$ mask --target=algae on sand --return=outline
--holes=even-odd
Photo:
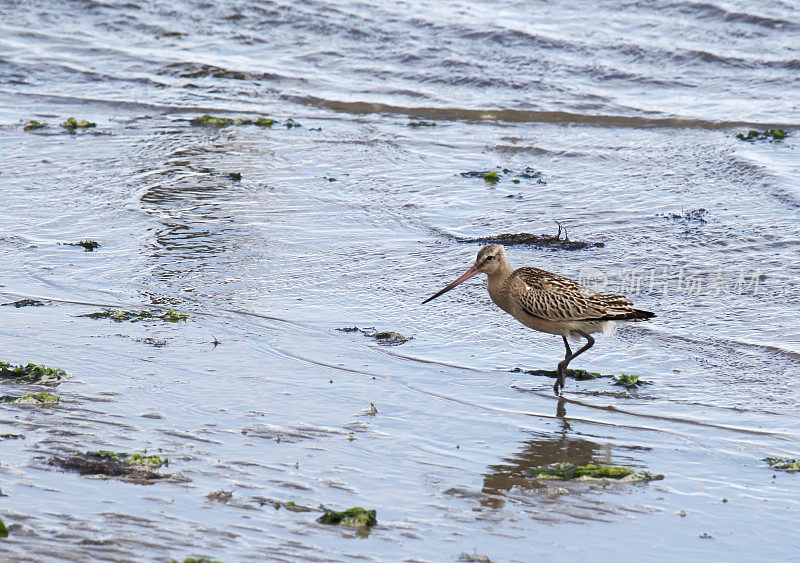
[[[144,320],[162,320],[168,322],[173,322],[186,321],[188,317],[186,314],[176,312],[173,308],[159,315],[152,311],[147,310],[137,311],[124,311],[106,310],[98,312],[79,315],[77,316],[91,318],[96,320],[107,318],[119,323],[127,321],[132,322],[136,322]]]
[[[369,510],[359,507],[354,507],[344,511],[334,511],[326,508],[324,514],[316,520],[322,524],[337,525],[358,528],[369,528],[377,523],[376,514],[376,510]]]
[[[644,482],[663,479],[664,475],[653,475],[646,471],[638,471],[625,467],[590,464],[579,466],[566,462],[562,462],[544,466],[534,467],[529,470],[530,477],[545,480],[560,480],[564,481],[577,479],[585,481],[592,480],[602,480],[607,479],[628,482]]]
[[[44,302],[38,300],[28,299],[23,299],[13,302],[5,303],[2,305],[12,305],[17,308],[29,306],[43,306]]]
[[[782,129],[768,129],[760,133],[758,130],[749,130],[747,134],[740,133],[736,135],[736,138],[743,141],[753,142],[759,140],[768,140],[771,142],[780,142],[787,136],[787,132]]]
[[[762,459],[773,469],[785,471],[791,473],[800,472],[800,459],[786,458],[767,457]]]
[[[79,121],[74,118],[75,117],[71,117],[61,123],[61,127],[70,130],[74,130],[79,128],[86,129],[96,127],[96,123],[83,119]]]
[[[17,397],[8,395],[0,396],[0,403],[5,403],[26,405],[49,406],[53,406],[59,404],[60,397],[44,392],[37,393],[29,393],[20,397]]]
[[[13,366],[8,362],[0,361],[0,379],[10,379],[16,382],[43,384],[55,384],[68,375],[64,370],[52,368],[42,365],[38,365],[31,363],[24,365]]]
[[[26,122],[23,128],[25,131],[41,129],[47,126],[47,122],[39,122],[35,120],[31,120]]]

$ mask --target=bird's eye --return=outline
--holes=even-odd
[[[492,260],[495,257],[491,255],[486,257],[486,261]]]

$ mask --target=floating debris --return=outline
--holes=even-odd
[[[422,127],[433,127],[437,126],[436,122],[420,120],[421,121],[410,121],[407,125],[410,127],[415,127],[413,128]]]
[[[372,326],[364,329],[357,327],[346,327],[336,329],[337,331],[346,332],[359,332],[368,337],[374,338],[380,345],[392,346],[402,344],[414,338],[412,337],[406,337],[397,332],[389,331],[376,332]]]
[[[9,534],[9,531],[1,517],[0,519],[0,538],[7,538]]]
[[[186,321],[188,317],[186,314],[176,312],[173,308],[159,315],[157,311],[144,310],[140,311],[130,311],[108,310],[88,314],[78,315],[80,317],[86,317],[94,319],[100,319],[107,318],[119,323],[127,321],[132,322],[136,322],[144,320],[162,320],[168,322],[175,322]]]
[[[0,439],[25,439],[25,434],[20,434],[7,433],[3,434],[0,434]]]
[[[377,523],[376,514],[376,510],[366,510],[360,507],[354,507],[347,510],[339,512],[328,509],[324,509],[325,513],[316,520],[323,524],[344,526],[356,528],[367,528],[371,527]]]
[[[623,386],[627,388],[625,389],[637,388],[641,385],[651,384],[653,382],[642,380],[640,380],[639,375],[631,374],[622,374],[619,376],[614,376],[613,385]]]
[[[237,172],[230,172],[232,173],[228,173],[224,174],[225,177],[234,181],[241,181],[242,177],[241,173]]]
[[[713,536],[709,534],[704,532],[698,536],[698,538],[703,539],[711,539],[715,538]]]
[[[100,247],[101,245],[97,242],[93,240],[88,239],[75,243],[66,243],[67,245],[72,246],[79,246],[83,247],[86,252],[91,252]]]
[[[628,482],[636,482],[658,480],[664,479],[664,475],[653,475],[645,471],[636,471],[630,468],[618,466],[611,466],[590,464],[579,466],[565,462],[531,468],[528,472],[532,477],[545,480],[590,480],[609,479]]]
[[[671,213],[658,214],[655,216],[685,223],[696,222],[700,224],[706,224],[707,220],[704,218],[708,211],[704,208],[700,208],[695,210],[685,211],[681,210],[681,214]]]
[[[605,246],[603,242],[596,242],[592,243],[579,241],[571,241],[566,233],[566,229],[559,225],[559,229],[556,235],[549,235],[545,234],[537,235],[529,233],[506,233],[494,236],[469,238],[470,237],[451,237],[460,242],[469,243],[492,244],[501,244],[506,246],[523,245],[568,250],[578,250],[588,248]],[[560,237],[563,230],[564,238]]]
[[[600,378],[612,378],[615,376],[591,372],[580,369],[566,369],[566,377],[572,378],[579,381],[588,380],[592,380]],[[523,373],[536,376],[543,376],[552,378],[556,378],[558,374],[556,370],[541,370],[543,369],[525,370],[517,367],[509,371],[516,373]]]
[[[23,299],[13,302],[5,303],[2,305],[7,306],[12,305],[17,308],[29,306],[43,306],[46,304],[40,300],[28,299]]]
[[[26,131],[35,130],[43,128],[47,126],[47,122],[40,122],[33,120],[29,120],[31,121],[26,122],[23,128]]]
[[[232,499],[233,493],[232,491],[217,490],[219,491],[214,491],[207,494],[206,497],[209,501],[215,502],[226,503]]]
[[[291,118],[289,118],[284,122],[284,126],[288,129],[302,127],[302,126],[303,125]]]
[[[143,454],[100,450],[74,454],[68,457],[52,457],[48,460],[48,464],[86,476],[100,478],[114,477],[123,481],[140,484],[150,484],[156,482],[188,482],[188,479],[179,474],[163,474],[154,470],[169,464],[169,460],[156,455],[149,455]]]
[[[276,510],[280,509],[282,507],[289,511],[296,512],[309,512],[315,509],[305,506],[296,504],[294,501],[283,502],[281,501],[275,501],[274,506]]]
[[[64,370],[52,368],[42,365],[30,364],[13,366],[9,363],[0,361],[0,379],[11,379],[18,382],[41,384],[53,384],[58,382],[69,375]]]
[[[768,129],[760,133],[758,130],[749,130],[747,134],[740,133],[736,135],[736,138],[743,141],[753,142],[759,140],[768,140],[771,142],[781,142],[788,135],[786,131],[782,129]]]
[[[38,393],[30,393],[19,397],[7,395],[0,396],[0,403],[43,406],[53,406],[59,404],[60,397],[44,392],[40,392]]]
[[[254,125],[258,126],[263,127],[271,128],[274,123],[277,123],[277,121],[271,118],[259,117],[254,121]]]
[[[495,185],[504,177],[510,175],[514,175],[512,182],[516,184],[522,183],[520,179],[536,180],[538,184],[547,184],[542,178],[542,172],[530,167],[526,167],[520,172],[515,174],[513,170],[498,167],[498,170],[469,171],[460,173],[461,177],[474,178],[481,178],[491,185]]]
[[[338,181],[336,178],[327,176],[322,176],[323,179],[325,179],[330,182],[334,182]]]
[[[462,552],[459,557],[458,561],[465,563],[491,563],[491,559],[487,556],[475,553],[471,554],[470,553]]]
[[[74,117],[70,117],[65,121],[61,123],[61,127],[70,130],[74,130],[79,128],[84,129],[96,127],[96,123],[88,121],[84,119],[77,121]]]
[[[773,469],[793,473],[800,471],[800,459],[768,457],[762,459]]]
[[[374,403],[370,402],[370,408],[364,413],[367,415],[373,416],[379,412],[377,408],[375,407]]]

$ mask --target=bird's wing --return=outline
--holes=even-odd
[[[525,287],[519,296],[519,302],[525,312],[535,317],[553,321],[606,320],[623,320],[634,315],[633,305],[620,295],[607,295],[599,294],[568,278],[535,268],[519,268],[512,276],[523,282]]]

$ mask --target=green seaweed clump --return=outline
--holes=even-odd
[[[157,469],[164,465],[169,466],[169,458],[162,458],[157,455],[146,455],[138,453],[116,452],[104,450],[98,451],[87,451],[85,456],[116,462],[121,462],[133,465],[146,467],[148,468]]]
[[[500,181],[498,180],[500,179],[498,173],[495,171],[490,171],[492,172],[487,172],[483,177],[483,178],[487,183],[491,184],[495,184]]]
[[[762,460],[767,462],[770,467],[776,470],[780,470],[793,473],[800,472],[800,459],[767,457]]]
[[[235,123],[235,120],[230,118],[218,117],[206,114],[198,118],[193,119],[189,122],[193,125],[204,126],[208,126],[220,128],[229,126]]]
[[[770,142],[781,142],[787,135],[786,131],[782,129],[768,129],[760,133],[758,130],[749,130],[747,134],[740,133],[736,135],[736,138],[743,141],[753,142],[759,140],[770,140]]]
[[[5,434],[0,434],[0,439],[25,439],[25,435],[24,434],[4,433]]]
[[[100,245],[99,243],[93,240],[88,239],[75,243],[67,243],[71,246],[80,246],[84,248],[85,252],[91,252],[97,249]]]
[[[6,403],[27,405],[48,406],[53,406],[58,404],[60,399],[59,397],[45,392],[40,392],[38,393],[30,393],[19,397],[9,396],[11,395],[0,396],[0,403]]]
[[[96,127],[96,123],[88,121],[84,119],[77,121],[74,117],[70,117],[65,121],[61,123],[61,127],[70,130],[74,130],[79,128],[84,129]]]
[[[18,308],[29,306],[43,306],[44,304],[42,301],[30,299],[23,299],[13,302],[5,303],[2,305],[12,305]]]
[[[0,361],[0,379],[11,379],[20,382],[43,384],[54,383],[67,376],[65,370],[52,368],[42,365],[38,365],[31,363],[24,365],[13,366],[9,363]]]
[[[263,127],[271,128],[273,124],[277,122],[276,120],[270,118],[260,117],[254,121],[254,125],[258,126]]]
[[[9,534],[9,531],[7,527],[3,521],[1,517],[0,519],[0,538],[7,538]]]
[[[29,120],[24,126],[25,131],[41,129],[47,126],[47,122],[40,122],[33,120]]]
[[[360,507],[354,507],[341,512],[325,509],[325,513],[316,520],[322,524],[337,525],[358,528],[369,528],[377,523],[376,514],[376,510],[366,510]]]
[[[136,311],[121,311],[107,310],[78,316],[82,317],[86,317],[94,319],[100,319],[107,318],[119,323],[127,321],[132,322],[137,322],[143,320],[156,320],[158,319],[169,322],[173,322],[186,321],[188,317],[186,314],[176,312],[173,308],[160,315],[148,310]]]
[[[651,382],[639,379],[639,376],[634,374],[622,374],[617,377],[613,377],[613,385],[623,386],[627,388],[625,389],[637,388],[641,385],[650,384]]]
[[[636,471],[627,467],[590,464],[579,466],[566,462],[562,462],[545,466],[535,467],[529,470],[531,476],[538,479],[557,480],[570,480],[577,479],[582,480],[609,479],[631,481],[647,481],[664,479],[664,475],[653,475],[645,471]]]
[[[420,120],[421,121],[410,121],[407,125],[410,127],[434,127],[438,124],[435,123],[437,122]]]

